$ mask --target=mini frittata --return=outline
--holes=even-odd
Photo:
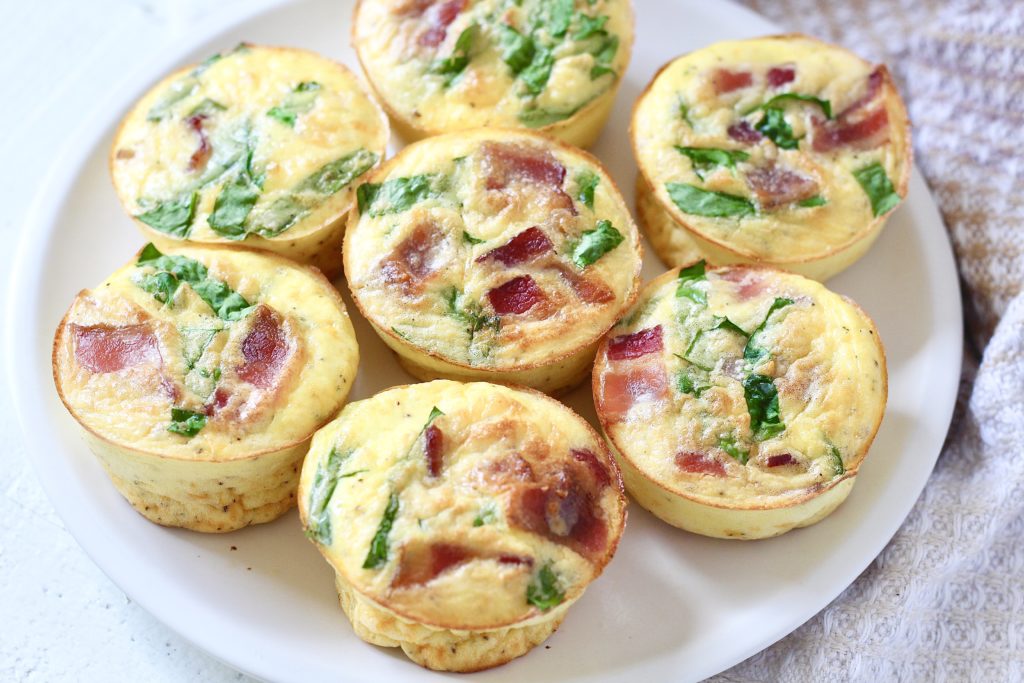
[[[409,372],[420,379],[477,379],[522,384],[549,392],[562,391],[580,382],[587,375],[599,340],[637,295],[641,262],[638,233],[619,192],[598,160],[579,150],[532,133],[496,128],[435,137],[411,145],[370,175],[360,188],[345,240],[345,271],[355,302]]]
[[[630,0],[358,0],[353,21],[353,44],[369,80],[390,114],[396,130],[409,140],[480,126],[533,128],[583,148],[593,143],[605,123],[629,61],[633,37],[633,16]]]
[[[235,248],[181,248],[162,253],[150,243],[129,263],[92,290],[81,291],[55,332],[52,369],[58,393],[121,494],[145,517],[160,524],[208,532],[228,531],[276,518],[294,505],[300,465],[313,433],[340,411],[357,371],[358,351],[353,329],[338,291],[316,270],[275,255]]]
[[[846,50],[800,35],[788,35],[720,43],[680,57],[662,68],[636,104],[630,131],[638,164],[637,203],[639,218],[660,258],[671,267],[702,259],[714,264],[743,263],[773,265],[823,281],[859,260],[878,236],[886,220],[905,195],[912,163],[909,126],[905,108],[885,66],[871,64]]]
[[[637,502],[672,525],[708,536],[746,539],[765,538],[817,522],[833,511],[848,495],[883,416],[888,391],[884,351],[872,321],[853,302],[802,276],[761,267],[731,266],[708,268],[700,263],[667,272],[650,283],[631,312],[607,336],[598,353],[593,376],[594,399],[600,419],[622,469],[627,489]]]
[[[474,671],[500,665],[529,651],[556,630],[569,608],[610,561],[624,527],[626,503],[619,472],[603,440],[586,421],[560,403],[534,391],[484,383],[439,381],[392,388],[346,407],[338,418],[316,434],[301,473],[299,511],[307,534],[335,570],[340,603],[359,637],[378,646],[401,647],[415,663],[436,670]]]
[[[173,73],[151,89],[134,107],[119,127],[111,150],[110,167],[115,189],[124,207],[148,239],[164,250],[186,241],[198,243],[238,243],[267,250],[319,267],[330,278],[341,269],[340,252],[345,217],[353,202],[358,178],[382,161],[389,135],[387,118],[355,76],[342,65],[305,50],[244,45]]]

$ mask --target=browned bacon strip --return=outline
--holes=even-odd
[[[94,373],[105,373],[116,372],[126,368],[146,364],[161,364],[162,360],[157,339],[151,327],[146,324],[138,324],[123,326],[102,325],[84,326],[72,323],[70,326],[74,343],[75,358],[79,364]]]
[[[733,139],[748,144],[755,144],[763,139],[763,135],[758,131],[746,120],[741,120],[727,127],[727,134]]]
[[[706,454],[690,452],[681,452],[676,454],[675,461],[677,466],[680,470],[690,473],[706,474],[714,476],[723,477],[727,476],[727,472],[722,462],[710,455]]]
[[[622,420],[634,404],[660,401],[668,396],[668,380],[664,367],[660,362],[652,363],[628,363],[626,369],[607,372],[604,376],[601,404],[604,414],[612,420]]]
[[[237,369],[238,377],[243,381],[263,389],[268,389],[274,386],[283,367],[289,352],[289,343],[282,325],[283,320],[278,313],[265,304],[260,304],[252,314],[252,327],[240,346],[245,363]]]
[[[746,178],[748,184],[755,193],[762,208],[771,209],[779,206],[796,202],[815,196],[819,190],[818,184],[814,179],[774,164],[754,168],[747,173]]]
[[[442,431],[435,425],[432,424],[425,429],[424,434],[424,450],[428,471],[431,476],[436,477],[441,473],[443,462],[443,451],[444,439]]]
[[[607,356],[609,360],[620,360],[637,358],[644,355],[661,351],[663,347],[663,332],[661,324],[657,326],[626,335],[622,335],[612,338],[608,343]]]
[[[530,275],[521,275],[489,291],[487,296],[492,306],[499,315],[516,314],[525,313],[538,304],[546,301],[547,297]]]
[[[723,94],[747,87],[751,86],[753,82],[751,73],[746,71],[740,72],[732,71],[728,69],[720,68],[715,70],[712,76],[712,81],[717,94]]]
[[[437,270],[437,259],[444,240],[444,234],[439,227],[431,222],[422,222],[381,262],[380,269],[385,282],[399,287],[404,295],[411,296],[421,293],[424,281]]]
[[[778,87],[787,83],[792,82],[795,78],[795,68],[790,64],[785,66],[773,67],[767,73],[766,79],[770,87]]]
[[[199,136],[199,148],[191,155],[188,166],[188,171],[195,171],[200,170],[205,167],[212,153],[212,148],[210,144],[203,124],[207,117],[203,114],[197,114],[190,117],[186,120],[187,125]]]
[[[613,292],[604,282],[599,279],[578,274],[569,267],[560,264],[555,267],[573,290],[577,297],[586,304],[603,304],[613,301],[615,297]]]
[[[505,244],[490,251],[476,259],[477,263],[489,260],[496,260],[508,267],[521,264],[535,259],[542,254],[552,251],[554,247],[551,241],[539,227],[534,226],[519,233]]]
[[[401,552],[398,571],[391,584],[392,588],[405,588],[429,583],[448,570],[471,561],[491,559],[506,565],[533,565],[533,558],[505,553],[493,555],[454,543],[442,542],[427,544],[421,542],[404,546]]]

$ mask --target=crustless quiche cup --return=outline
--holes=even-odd
[[[353,23],[352,42],[369,80],[387,109],[398,132],[409,140],[481,126],[530,128],[585,148],[594,142],[607,119],[630,58],[633,36],[633,13],[628,0],[358,0]]]
[[[151,89],[124,119],[115,137],[110,156],[111,172],[117,195],[146,237],[163,250],[187,242],[213,244],[237,243],[270,251],[319,268],[330,278],[338,274],[345,217],[352,203],[358,178],[382,160],[389,135],[386,116],[351,72],[342,65],[303,50],[244,45],[173,73]]]
[[[340,604],[361,639],[379,646],[400,647],[415,663],[437,670],[474,671],[499,665],[522,655],[548,637],[614,554],[624,525],[626,501],[618,471],[602,439],[583,419],[555,400],[537,392],[484,383],[440,381],[393,388],[346,407],[338,418],[317,433],[303,467],[299,495],[299,510],[307,534],[335,570]]]
[[[637,183],[638,217],[659,257],[671,267],[702,259],[714,264],[741,263],[771,265],[823,281],[851,265],[869,249],[892,211],[905,196],[912,162],[909,124],[904,106],[885,67],[873,65],[842,49],[797,34],[718,43],[679,58],[662,68],[637,102],[631,126],[632,142],[640,170]]]
[[[338,293],[319,272],[274,255],[238,249],[213,248],[175,249],[162,254],[152,243],[97,288],[80,292],[57,329],[53,350],[53,372],[58,393],[69,411],[85,431],[86,441],[125,498],[145,517],[160,524],[217,533],[275,519],[294,505],[300,465],[314,431],[338,414],[356,373],[358,354],[353,329]]]
[[[357,306],[411,374],[420,379],[474,379],[521,384],[552,393],[577,385],[589,372],[597,343],[637,295],[641,260],[638,232],[618,191],[598,160],[579,150],[532,133],[497,129],[479,129],[465,133],[439,136],[415,143],[372,173],[358,189],[358,201],[349,220],[344,247],[345,274]]]
[[[745,539],[766,538],[822,520],[848,496],[882,418],[888,393],[884,352],[873,323],[854,303],[799,275],[749,265],[708,268],[701,262],[687,268],[669,271],[649,284],[629,315],[609,333],[598,352],[593,377],[593,392],[598,415],[623,473],[628,491],[638,503],[672,525],[708,536]]]

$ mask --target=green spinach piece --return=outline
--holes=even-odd
[[[447,178],[438,174],[422,174],[414,176],[390,179],[382,183],[363,183],[357,190],[357,202],[360,213],[373,217],[406,211],[418,202],[431,198],[440,197],[445,188]]]
[[[180,238],[188,237],[198,204],[199,194],[195,191],[189,191],[175,198],[156,203],[153,207],[134,217],[158,231]]]
[[[576,12],[576,18],[577,28],[572,35],[573,40],[580,41],[585,40],[593,36],[603,36],[608,34],[604,27],[609,18],[607,15],[593,16],[588,15],[581,12]]]
[[[809,95],[791,92],[779,94],[773,97],[766,102],[745,112],[744,115],[751,113],[758,110],[779,109],[781,105],[788,101],[793,101],[810,103],[818,105],[828,119],[832,119],[831,101],[822,99]]]
[[[732,150],[716,148],[708,148],[690,147],[675,145],[676,150],[690,159],[695,174],[703,181],[705,172],[723,165],[735,174],[736,162],[744,161],[749,158],[749,154],[739,150]]]
[[[545,15],[544,22],[550,35],[555,38],[561,38],[567,33],[574,13],[574,0],[548,0],[544,5],[544,11],[540,14]]]
[[[493,503],[489,503],[481,509],[475,517],[472,523],[473,527],[479,527],[488,524],[492,524],[496,522],[498,518],[496,509]]]
[[[182,327],[179,331],[182,341],[182,353],[186,368],[186,374],[192,371],[201,359],[216,336],[224,328],[192,327]]]
[[[331,522],[327,507],[333,495],[340,478],[339,474],[341,465],[355,452],[351,449],[341,452],[336,448],[332,447],[327,458],[318,464],[310,494],[306,535],[323,545],[330,545],[332,541],[332,533]]]
[[[496,315],[492,316],[485,313],[481,304],[475,301],[466,301],[466,296],[455,287],[449,287],[442,293],[446,306],[446,314],[455,319],[465,324],[470,347],[475,343],[477,333],[489,328],[495,336],[500,331],[501,317]]]
[[[819,194],[814,196],[797,202],[798,206],[806,208],[822,206],[827,204],[827,200]]]
[[[144,275],[138,282],[139,286],[153,295],[161,303],[169,304],[181,283],[187,283],[217,314],[222,320],[235,321],[247,315],[252,307],[241,295],[231,289],[226,283],[209,277],[207,268],[201,263],[188,257],[177,255],[164,255],[152,244],[148,244],[141,252],[136,264],[140,268],[151,267],[156,272]]]
[[[678,105],[679,113],[681,119],[692,129],[693,125],[692,121],[690,117],[690,109],[687,103],[680,97]]]
[[[901,200],[881,163],[876,162],[852,172],[855,178],[869,198],[874,216],[883,215],[897,206]]]
[[[217,112],[226,110],[226,106],[210,98],[205,98],[192,109],[188,112],[187,117],[200,116],[206,117],[211,116]]]
[[[780,297],[776,297],[769,308],[762,323],[751,333],[744,349],[743,356],[750,369],[769,355],[769,351],[759,344],[759,337],[766,327],[772,314],[781,309],[794,303],[792,299]]]
[[[499,40],[502,50],[502,59],[509,67],[514,75],[518,75],[532,63],[536,50],[536,45],[531,37],[523,35],[513,28],[504,24],[499,24]]]
[[[702,260],[694,264],[680,270],[678,277],[678,284],[676,292],[676,297],[684,297],[689,299],[698,304],[707,306],[707,297],[706,292],[696,287],[699,282],[706,282],[706,262]]]
[[[517,75],[524,85],[523,95],[535,96],[540,94],[544,89],[549,79],[555,60],[554,55],[551,49],[543,46],[536,46],[533,58],[530,64]]]
[[[154,122],[160,121],[167,117],[177,104],[193,93],[199,86],[199,80],[194,74],[190,74],[172,83],[160,98],[152,107],[147,114],[147,121]]]
[[[755,440],[762,441],[770,438],[785,430],[785,425],[781,419],[777,389],[774,384],[772,378],[758,374],[750,374],[743,381],[745,399],[750,417],[751,429]]]
[[[609,220],[603,219],[596,224],[594,229],[584,232],[574,245],[571,252],[571,259],[578,268],[583,269],[597,261],[604,255],[614,249],[624,241],[624,236],[613,226]]]
[[[676,387],[679,392],[685,394],[690,394],[699,399],[702,393],[713,386],[705,373],[699,373],[693,369],[697,366],[689,365],[676,373]],[[680,356],[676,356],[684,360],[687,360]]]
[[[756,211],[754,204],[747,198],[722,192],[705,190],[690,184],[680,183],[666,183],[666,189],[670,198],[677,207],[685,213],[707,217],[742,217],[754,215]]]
[[[776,107],[769,107],[764,109],[764,114],[760,121],[755,125],[755,129],[771,140],[781,149],[793,150],[798,148],[798,141],[794,136],[793,130],[785,118],[784,111]]]
[[[392,491],[377,530],[373,538],[367,555],[362,566],[363,569],[375,569],[386,563],[389,553],[389,535],[400,506],[398,493]]]
[[[305,81],[298,84],[280,105],[274,107],[267,111],[268,116],[290,127],[294,127],[298,115],[308,112],[312,109],[322,87],[317,81]]]
[[[594,203],[594,196],[596,188],[599,184],[600,178],[597,174],[587,169],[585,169],[575,176],[578,188],[577,200],[593,211]]]
[[[558,586],[558,578],[549,563],[544,565],[534,577],[528,586],[526,600],[530,604],[545,612],[558,605],[564,601],[564,593]]]
[[[429,72],[443,77],[445,87],[447,87],[464,71],[470,60],[470,55],[477,30],[476,24],[472,24],[461,32],[455,43],[452,54],[444,59],[435,60],[429,68]]]
[[[742,450],[737,440],[734,436],[719,437],[718,446],[729,455],[738,461],[741,465],[747,465],[749,458],[749,450]]]
[[[619,39],[617,35],[607,35],[601,43],[592,52],[595,62],[591,69],[590,76],[591,80],[595,80],[600,77],[606,74],[615,74],[611,66],[619,46]]]
[[[171,421],[167,428],[168,431],[190,438],[194,436],[205,427],[207,419],[204,414],[181,408],[172,408],[171,413]]]
[[[467,231],[463,230],[463,241],[468,244],[472,245],[481,244],[487,240],[480,239],[473,236]]]
[[[237,240],[245,239],[249,233],[246,224],[246,220],[262,193],[262,176],[254,177],[248,168],[242,168],[234,178],[223,186],[215,202],[213,210],[206,221],[214,232],[226,238]]]
[[[845,473],[845,468],[841,454],[838,448],[832,444],[828,444],[829,453],[828,454],[831,462],[835,471],[835,476],[839,476]]]

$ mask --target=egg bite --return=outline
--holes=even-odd
[[[360,188],[344,242],[345,274],[357,306],[411,374],[419,379],[472,379],[521,384],[555,394],[579,383],[589,372],[598,341],[633,300],[639,288],[641,257],[638,233],[619,192],[599,161],[582,151],[535,134],[515,130],[479,129],[464,133],[439,136],[413,144],[371,174]]]
[[[83,429],[86,440],[119,491],[138,512],[155,523],[206,532],[224,532],[275,519],[294,505],[301,463],[313,433],[341,410],[357,370],[358,351],[353,329],[339,294],[317,270],[265,252],[220,248],[179,248],[162,253],[150,243],[129,263],[92,290],[80,291],[57,329],[53,349],[53,376],[62,402]]]
[[[359,637],[372,644],[400,648],[416,663],[435,670],[474,671],[500,665],[526,653],[556,630],[568,610],[612,558],[623,530],[626,503],[618,470],[600,436],[577,413],[539,392],[491,384],[438,381],[392,388],[346,407],[338,418],[316,434],[302,470],[298,507],[307,534],[334,569],[340,603]]]
[[[341,271],[340,250],[347,215],[359,177],[382,161],[389,136],[388,119],[360,82],[346,67],[309,51],[242,44],[236,48],[170,74],[143,96],[121,123],[112,145],[109,162],[113,183],[121,203],[148,240],[167,250],[186,242],[205,244],[237,244],[267,250],[319,268],[331,279]]]
[[[389,113],[396,131],[409,141],[479,126],[529,128],[585,148],[595,141],[609,115],[631,54],[634,20],[630,0],[358,0],[352,26],[352,42],[369,81]]]
[[[607,336],[597,354],[592,388],[599,418],[622,470],[627,489],[638,503],[671,525],[707,536],[744,539],[766,538],[818,522],[832,512],[849,494],[883,416],[888,391],[884,351],[872,320],[853,302],[802,276],[760,267],[728,266],[707,268],[700,262],[687,268],[671,270],[649,283],[631,312]]]
[[[638,164],[637,201],[638,217],[659,257],[672,268],[703,259],[716,265],[739,263],[771,265],[823,281],[851,265],[870,248],[892,211],[905,198],[912,161],[909,124],[904,105],[885,66],[872,64],[843,49],[800,35],[794,34],[747,40],[721,42],[678,58],[661,69],[636,103],[631,124],[631,139]]]

